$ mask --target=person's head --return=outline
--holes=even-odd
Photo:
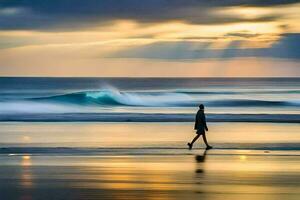
[[[204,105],[202,104],[200,104],[199,107],[200,110],[204,110]]]

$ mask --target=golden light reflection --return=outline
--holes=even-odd
[[[27,136],[23,136],[22,139],[23,142],[30,142],[31,141],[31,137]]]
[[[157,144],[158,145],[165,144],[171,142],[181,142],[186,141],[186,138],[194,136],[194,132],[191,128],[191,123],[171,123],[167,124],[161,123],[155,123],[155,125],[151,123],[92,123],[80,124],[73,123],[69,124],[45,125],[20,124],[13,126],[2,127],[2,131],[17,131],[22,135],[26,135],[34,139],[34,142],[43,143],[57,143],[64,142],[76,145],[88,145],[100,147],[113,146],[141,146]],[[210,123],[209,140],[213,143],[269,143],[290,142],[295,143],[300,142],[299,124],[286,124],[258,123],[235,123],[234,126],[230,123]],[[47,130],[48,137],[46,138],[37,133],[44,130]],[[5,142],[12,139],[2,137],[1,139]],[[207,111],[213,113],[218,110],[210,110]],[[226,137],[224,137],[224,128],[226,131]],[[247,154],[244,150],[241,154]],[[34,130],[32,133],[28,132],[30,130]],[[26,153],[25,158],[30,155]],[[69,130],[67,132],[63,130]]]
[[[22,157],[24,160],[30,160],[31,157],[27,155],[26,155]]]
[[[21,165],[24,166],[31,166],[32,165],[31,160],[31,156],[29,155],[23,155],[22,158]]]
[[[30,166],[32,166],[31,157],[30,155],[24,155],[22,156],[21,167],[22,165],[21,174],[21,178],[20,183],[23,188],[32,188],[33,184],[33,181],[32,174]]]
[[[239,156],[239,159],[242,161],[246,161],[247,160],[247,156],[243,155]]]
[[[89,170],[92,172],[93,176],[86,176],[90,179],[101,180],[100,182],[91,181],[85,182],[83,187],[93,187],[110,189],[125,190],[143,190],[147,189],[154,190],[173,190],[178,189],[180,190],[188,188],[189,186],[182,184],[176,184],[177,178],[183,178],[181,177],[177,177],[177,172],[186,171],[194,172],[194,166],[189,163],[185,162],[174,162],[173,157],[147,157],[143,158],[143,163],[139,158],[131,157],[114,157],[105,160],[105,162],[98,163],[97,167]],[[75,187],[82,187],[82,183],[73,182]],[[101,171],[105,168],[105,172]],[[188,160],[187,157],[184,161]]]

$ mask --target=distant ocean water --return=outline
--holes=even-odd
[[[206,111],[209,119],[217,121],[240,121],[273,121],[300,122],[300,78],[31,78],[0,78],[0,121],[7,121],[169,121],[192,121],[198,105],[202,102],[206,107]]]

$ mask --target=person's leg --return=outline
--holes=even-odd
[[[204,143],[206,144],[207,148],[208,150],[208,148],[212,148],[208,143],[206,138],[206,134],[204,132],[202,135]]]
[[[191,145],[195,144],[193,143],[197,141],[196,140],[200,137],[200,134],[197,134],[192,141],[191,144]]]
[[[188,145],[190,150],[191,150],[194,143],[200,136],[201,135],[197,134],[192,141],[193,142],[186,144]]]

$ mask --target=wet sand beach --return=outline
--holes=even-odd
[[[200,199],[299,199],[300,194],[299,189],[300,156],[299,151],[285,152],[281,151],[239,150],[208,150],[204,156],[204,150],[196,150],[186,155],[172,155],[104,156],[69,156],[57,155],[53,156],[41,155],[1,155],[0,178],[0,191],[2,199]]]
[[[204,151],[202,142],[197,143],[194,150],[190,151],[186,148],[186,142],[194,134],[189,123],[74,123],[1,123],[0,174],[0,193],[1,199],[88,199],[258,199],[299,199],[300,195],[299,189],[300,175],[299,124],[245,123],[210,123],[209,141],[214,145],[215,149]]]

